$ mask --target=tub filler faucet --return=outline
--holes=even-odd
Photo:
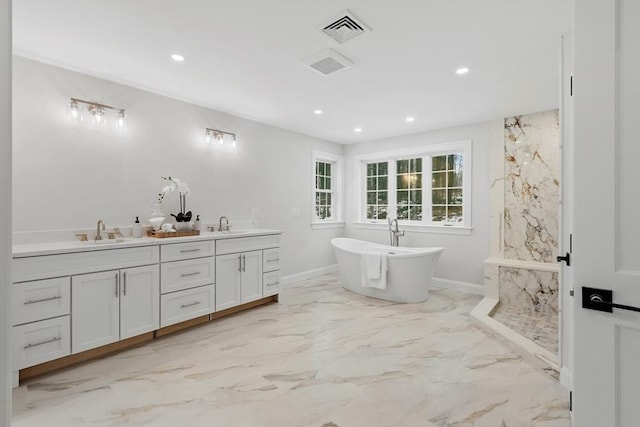
[[[399,229],[398,222],[397,218],[392,219],[388,218],[389,231],[390,235],[390,242],[391,246],[399,247],[399,237],[404,236],[405,233],[404,230],[400,231]]]

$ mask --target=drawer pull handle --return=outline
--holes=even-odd
[[[56,337],[43,341],[40,342],[27,344],[27,345],[22,348],[27,349],[35,347],[54,342],[59,341],[63,338],[60,337]]]
[[[198,272],[187,273],[181,274],[180,277],[186,277],[193,276],[201,274],[201,272],[196,271]]]
[[[268,287],[272,286],[276,286],[280,284],[280,283],[278,280],[277,282],[271,283],[267,285]]]
[[[182,253],[197,252],[201,251],[200,247],[195,249],[186,249],[179,251]]]
[[[62,296],[52,296],[54,297],[45,298],[37,300],[29,300],[23,303],[23,305],[28,305],[43,302],[55,300],[60,299],[62,299]]]
[[[179,307],[181,308],[185,308],[193,306],[200,304],[200,301],[196,301],[188,304],[183,304]]]
[[[279,258],[270,258],[272,259],[267,259],[267,262],[274,262],[279,261]]]

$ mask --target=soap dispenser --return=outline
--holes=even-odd
[[[197,215],[193,225],[193,230],[197,231],[201,231],[201,224],[200,220],[199,215]]]
[[[136,217],[135,221],[132,228],[132,237],[137,238],[141,238],[142,236],[142,231],[140,222],[138,217]]]

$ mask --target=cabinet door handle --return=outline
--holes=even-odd
[[[243,272],[246,272],[246,255],[242,255],[242,262],[243,260],[242,264],[243,266],[242,268]]]
[[[45,298],[37,300],[29,300],[23,303],[23,305],[28,305],[43,302],[55,300],[60,299],[62,299],[62,296],[52,296],[54,297]]]
[[[188,249],[180,250],[180,253],[184,253],[197,252],[201,251],[200,247],[195,249]]]
[[[24,346],[23,349],[27,349],[35,347],[54,342],[59,341],[63,338],[60,337],[56,337],[43,341],[34,343],[30,343]]]
[[[185,308],[193,306],[200,304],[200,301],[196,301],[188,304],[183,304],[179,307],[181,308]]]
[[[125,271],[123,274],[123,295],[126,296],[127,282],[127,275]]]
[[[242,272],[242,255],[239,255],[238,257],[239,261],[239,265],[238,270],[240,272]]]
[[[114,293],[115,297],[118,297],[119,291],[119,273],[115,273],[115,289]]]
[[[268,287],[272,286],[276,286],[280,284],[280,282],[278,281],[271,283],[267,285]]]
[[[193,276],[201,274],[201,272],[197,271],[196,272],[188,273],[181,274],[180,277],[186,277]]]

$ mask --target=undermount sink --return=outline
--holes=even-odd
[[[125,242],[126,238],[117,238],[115,239],[89,240],[86,242],[82,242],[83,244],[96,245],[107,245],[112,244],[121,243]]]

